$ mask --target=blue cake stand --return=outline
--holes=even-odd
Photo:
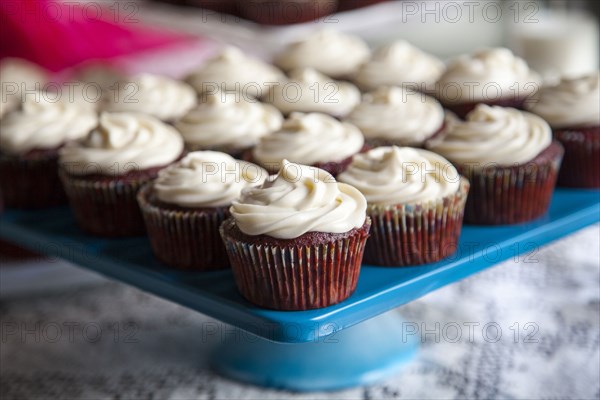
[[[296,312],[284,312],[258,308],[244,300],[237,291],[230,271],[202,273],[178,272],[166,268],[153,258],[148,240],[144,237],[121,239],[103,239],[86,235],[78,229],[69,209],[65,207],[38,211],[7,211],[0,218],[0,237],[40,253],[61,257],[77,264],[193,309],[231,325],[245,334],[245,339],[226,343],[216,349],[213,359],[213,366],[224,374],[244,381],[261,385],[302,391],[313,390],[331,390],[374,382],[396,372],[417,351],[415,336],[408,335],[401,320],[387,311],[407,303],[443,286],[457,281],[500,262],[521,255],[600,220],[600,191],[557,189],[547,215],[531,223],[508,226],[465,226],[455,255],[444,261],[424,266],[399,268],[364,266],[355,293],[348,299],[340,304],[322,309]]]

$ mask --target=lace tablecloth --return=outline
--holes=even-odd
[[[33,295],[0,301],[0,316],[2,323],[0,362],[0,398],[5,399],[111,398],[120,399],[457,399],[598,399],[600,395],[600,280],[599,231],[596,225],[517,260],[511,260],[461,282],[439,290],[397,310],[418,332],[424,342],[418,357],[399,374],[377,385],[330,393],[292,393],[264,389],[238,383],[216,375],[207,367],[206,356],[210,349],[207,326],[214,328],[215,321],[179,306],[118,283],[108,282],[45,295]]]

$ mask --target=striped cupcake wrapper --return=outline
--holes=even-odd
[[[94,235],[110,237],[137,236],[145,233],[144,222],[136,199],[137,191],[152,178],[120,180],[118,176],[112,180],[104,181],[88,179],[68,174],[64,169],[59,169],[59,175],[78,224],[82,230]]]
[[[345,238],[334,238],[328,242],[306,246],[290,244],[282,246],[276,244],[276,238],[273,245],[259,245],[238,240],[229,234],[236,222],[231,217],[221,225],[221,235],[225,243],[237,287],[243,296],[249,301],[259,306],[279,310],[303,310],[321,308],[336,304],[348,298],[355,290],[359,275],[366,240],[370,223],[368,219],[363,227]]]
[[[11,207],[29,209],[46,208],[66,204],[67,199],[58,176],[57,154],[51,156],[34,159],[23,159],[17,156],[0,155],[0,191],[5,207]]]
[[[450,256],[456,251],[462,225],[463,215],[469,187],[469,183],[465,178],[461,178],[459,189],[456,193],[433,202],[418,204],[377,205],[368,205],[367,213],[372,221],[371,233],[366,245],[364,261],[368,264],[399,267],[425,264],[435,262]]]
[[[469,179],[471,186],[465,209],[465,222],[472,224],[485,224],[490,225],[513,224],[530,221],[542,216],[547,212],[555,185],[564,150],[560,144],[555,141],[531,161],[525,164],[510,167],[490,166],[482,169],[468,168],[457,165],[458,171]]]
[[[192,210],[187,211],[165,209],[152,204],[149,199],[152,189],[152,184],[148,183],[138,193],[137,199],[145,222],[146,228],[154,254],[160,261],[172,267],[185,270],[204,271],[228,268],[229,264],[226,251],[219,232],[219,228],[222,222],[229,217],[228,207],[216,207],[213,212]]]
[[[554,130],[554,138],[563,144],[565,151],[557,182],[558,186],[585,188],[600,188],[600,126],[590,127],[571,129]]]

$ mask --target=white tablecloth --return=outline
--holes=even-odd
[[[531,254],[527,259],[511,260],[456,284],[441,289],[396,311],[418,328],[424,341],[419,355],[401,373],[377,385],[332,393],[290,393],[259,388],[238,383],[214,374],[205,364],[210,347],[202,334],[213,321],[192,311],[118,283],[106,283],[66,290],[60,293],[5,299],[0,302],[2,329],[0,360],[0,398],[5,399],[109,398],[132,399],[430,399],[438,398],[475,399],[598,399],[600,394],[600,282],[599,229],[596,225]],[[457,326],[461,328],[462,334],[457,340]]]

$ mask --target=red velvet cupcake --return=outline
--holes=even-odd
[[[560,142],[566,150],[558,178],[558,186],[589,188],[600,188],[600,74],[596,73],[572,79],[564,79],[556,86],[542,88],[538,94],[528,105],[529,110],[545,119],[552,127],[554,138]]]
[[[278,174],[270,177],[262,186],[244,189],[239,200],[234,201],[231,210],[232,217],[223,223],[221,230],[237,286],[243,296],[258,306],[280,310],[302,310],[326,307],[341,302],[350,296],[356,288],[365,244],[370,226],[370,221],[366,216],[366,200],[360,192],[349,185],[337,183],[333,177],[324,170],[290,163],[284,160]]]
[[[468,181],[461,177],[449,161],[434,153],[420,149],[394,147],[375,148],[363,154],[356,155],[348,169],[337,177],[339,181],[347,183],[359,189],[365,196],[368,202],[367,213],[372,222],[371,235],[367,241],[364,260],[367,264],[390,266],[409,266],[435,262],[450,256],[456,251],[462,226],[463,214],[469,186]]]
[[[10,112],[0,120],[0,192],[6,207],[27,208],[41,208],[55,206],[66,203],[66,197],[59,180],[57,163],[59,149],[69,142],[84,137],[97,125],[97,115],[93,110],[77,104],[55,99],[55,95],[39,92],[27,96],[20,107]]]
[[[227,268],[229,263],[219,232],[220,224],[230,216],[229,209],[232,201],[237,198],[244,187],[261,184],[269,175],[265,170],[255,165],[242,161],[236,160],[224,153],[208,151],[191,152],[180,161],[160,171],[158,178],[144,187],[138,194],[138,200],[145,222],[148,234],[155,256],[167,265],[180,269],[200,271]]]
[[[79,226],[85,231],[92,234],[111,237],[140,235],[144,233],[144,223],[138,205],[136,197],[138,190],[146,183],[157,177],[158,171],[178,159],[183,152],[183,140],[174,128],[146,114],[126,113],[102,113],[99,125],[83,142],[63,147],[60,154],[60,177]]]
[[[344,170],[351,161],[352,156],[364,150],[364,138],[358,128],[351,124],[339,121],[334,118],[324,114],[316,113],[305,114],[301,113],[293,113],[283,124],[281,130],[263,137],[251,153],[250,160],[260,165],[272,173],[276,172],[281,166],[281,161],[285,159],[293,162],[324,169],[335,176]]]
[[[557,142],[552,140],[551,130],[547,123],[538,116],[511,108],[493,107],[481,104],[468,114],[465,122],[449,116],[443,137],[429,143],[430,148],[453,162],[460,174],[466,177],[471,185],[465,211],[465,222],[475,224],[511,224],[525,222],[538,218],[547,212],[555,185],[563,154],[563,147]]]
[[[479,104],[523,109],[528,98],[538,90],[541,82],[539,75],[533,71],[531,71],[524,60],[514,55],[510,50],[503,48],[479,50],[472,54],[461,56],[449,62],[445,72],[436,83],[435,94],[444,107],[463,118]]]

